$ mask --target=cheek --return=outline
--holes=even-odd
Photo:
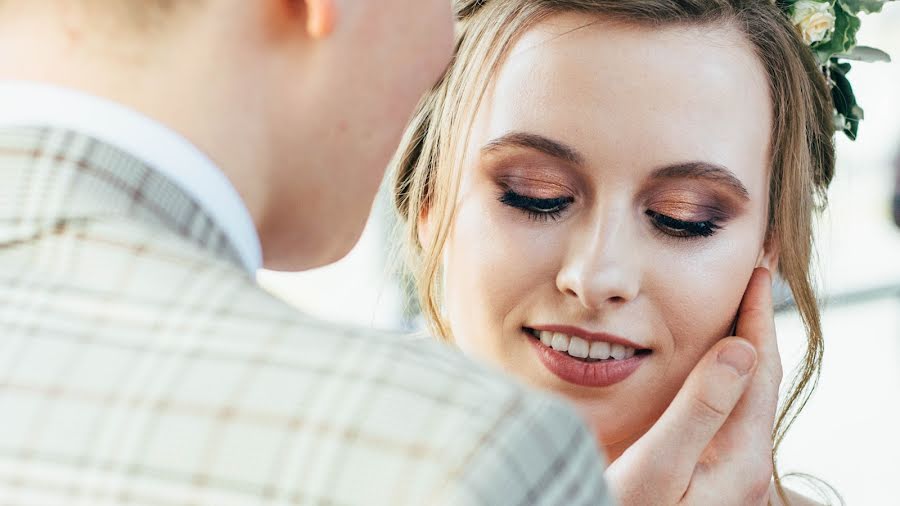
[[[516,218],[512,210],[502,209],[499,203],[485,197],[462,199],[457,209],[454,225],[445,249],[444,268],[444,288],[447,316],[456,341],[464,349],[472,346],[471,340],[500,340],[522,322],[512,317],[522,314],[522,309],[554,286],[555,260],[550,252],[556,248],[541,245],[553,245],[556,239],[535,233],[533,225]]]
[[[672,338],[673,361],[684,362],[683,366],[691,368],[715,342],[729,334],[746,287],[755,265],[759,250],[758,242],[752,230],[733,230],[722,232],[706,245],[692,250],[685,249],[658,261],[651,277],[654,281],[648,289],[656,291],[661,302],[661,312]]]

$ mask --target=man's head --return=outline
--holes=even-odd
[[[35,2],[28,0],[0,0],[0,78],[40,80],[77,88],[126,104],[176,129],[203,150],[225,171],[250,209],[261,237],[265,267],[298,270],[333,262],[347,253],[360,235],[385,168],[418,97],[440,74],[452,53],[452,14],[449,0],[145,0],[129,2],[98,0]]]

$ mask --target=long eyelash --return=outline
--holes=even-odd
[[[525,196],[517,193],[509,189],[505,189],[500,198],[500,202],[506,205],[520,210],[526,213],[528,217],[537,221],[558,220],[564,210],[575,200],[571,197],[563,197],[544,199]]]
[[[646,214],[653,219],[655,226],[662,232],[673,237],[688,239],[700,237],[708,237],[713,235],[722,227],[713,220],[701,221],[697,222],[680,220],[648,210]]]

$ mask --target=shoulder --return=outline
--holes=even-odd
[[[366,371],[357,381],[343,378],[348,391],[369,391],[366,395],[344,397],[346,404],[341,409],[354,409],[368,414],[355,430],[395,440],[421,451],[424,458],[408,464],[416,471],[419,483],[432,483],[434,487],[421,487],[421,494],[411,503],[443,505],[488,504],[532,504],[605,505],[608,499],[602,475],[603,464],[594,438],[574,410],[564,401],[554,396],[527,388],[497,371],[472,361],[454,348],[432,339],[355,329],[307,319],[298,329],[307,329],[327,335],[344,350],[345,367],[358,357],[357,365],[346,370]]]
[[[189,493],[212,502],[270,485],[282,495],[343,504],[557,504],[570,493],[594,499],[602,497],[601,465],[594,441],[572,410],[561,400],[527,389],[433,340],[345,327],[307,317],[256,286],[251,278],[225,262],[214,262],[166,240],[157,240],[140,256],[121,263],[122,247],[91,247],[91,265],[67,275],[65,290],[35,277],[24,290],[46,302],[16,316],[24,325],[10,325],[13,342],[22,343],[21,356],[35,359],[8,371],[27,395],[16,398],[22,409],[12,409],[6,441],[15,441],[14,451],[63,456],[70,461],[102,461],[108,449],[94,440],[113,440],[116,434],[146,434],[122,466],[142,470],[127,479],[135,482],[165,468],[172,481],[201,483]],[[38,409],[59,414],[41,426],[43,438],[29,436],[30,414]],[[77,349],[79,360],[64,368],[51,357],[67,357]],[[73,432],[72,427],[99,424],[103,432]],[[42,394],[49,381],[62,387],[52,396]],[[116,276],[106,270],[127,264],[127,276]],[[77,483],[80,470],[70,476]]]
[[[458,430],[460,448],[466,448],[465,452],[450,451],[450,476],[455,477],[432,492],[423,503],[440,505],[501,504],[612,506],[612,502],[603,476],[604,465],[595,440],[575,412],[563,401],[542,393],[514,388],[495,398],[481,397],[476,399],[483,403],[502,401],[502,409],[488,409],[468,420],[459,419],[455,425]]]

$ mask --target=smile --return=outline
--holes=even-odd
[[[580,386],[597,387],[609,386],[624,380],[634,372],[653,351],[630,346],[617,342],[605,341],[594,336],[590,340],[555,330],[540,330],[526,327],[522,329],[532,344],[539,359],[547,369],[561,379]]]
[[[589,363],[604,360],[625,360],[637,355],[649,354],[651,350],[631,347],[620,343],[615,343],[599,340],[593,340],[589,341],[580,337],[568,335],[564,333],[545,330],[538,330],[526,327],[524,330],[547,347],[562,353],[566,353],[572,357]]]
[[[623,360],[633,357],[639,350],[622,344],[602,341],[588,341],[579,337],[567,335],[560,332],[540,331],[533,329],[525,329],[530,334],[536,338],[544,345],[557,351],[566,353],[572,357],[590,362],[610,359],[617,360]],[[640,351],[648,354],[650,350],[640,350]]]

